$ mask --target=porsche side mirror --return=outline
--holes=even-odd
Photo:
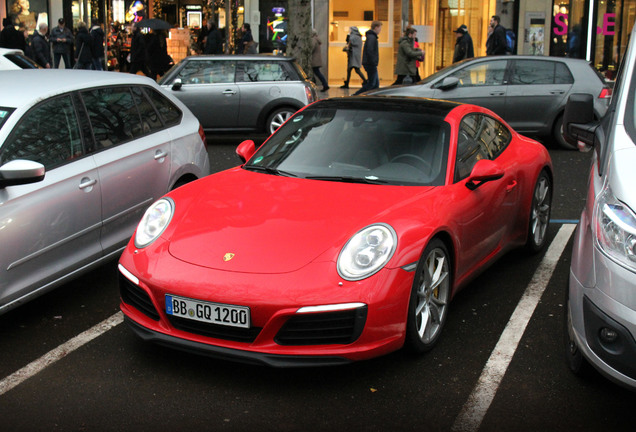
[[[172,86],[172,90],[176,91],[180,90],[182,86],[182,82],[180,78],[176,78],[178,79],[175,79]]]
[[[442,80],[441,84],[439,84],[437,88],[438,88],[442,90],[449,90],[457,87],[459,83],[459,79],[455,77],[447,77]]]
[[[253,140],[245,140],[239,144],[236,150],[236,154],[240,157],[243,162],[244,163],[251,158],[254,154],[256,150],[255,144]]]
[[[44,179],[45,173],[45,167],[40,163],[33,161],[16,159],[8,162],[1,167],[0,168],[0,189],[9,186],[26,184],[38,182]]]
[[[466,185],[470,190],[474,190],[486,182],[497,180],[502,178],[504,174],[504,170],[494,161],[486,159],[482,159],[477,162],[467,180]]]

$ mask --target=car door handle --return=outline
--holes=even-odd
[[[550,91],[550,93],[555,95],[559,94],[563,94],[566,92],[563,90],[552,90],[554,91]]]
[[[501,96],[505,95],[505,92],[501,91],[495,91],[490,93],[491,96]]]
[[[158,150],[155,152],[154,159],[157,160],[162,159],[166,157],[167,157],[168,153],[162,150]]]
[[[97,180],[96,179],[92,179],[85,177],[83,177],[79,185],[79,189],[84,189],[89,188],[93,186],[97,183]]]
[[[518,181],[514,180],[506,186],[506,192],[509,193],[513,191],[516,187],[518,183],[516,182]]]
[[[224,95],[232,95],[236,94],[236,91],[234,90],[228,89],[223,92]]]

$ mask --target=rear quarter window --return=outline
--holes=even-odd
[[[173,126],[179,124],[183,114],[181,110],[165,96],[155,89],[146,87],[144,91],[160,115],[165,126]]]

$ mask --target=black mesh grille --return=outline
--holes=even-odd
[[[159,321],[160,317],[149,296],[145,291],[130,281],[120,273],[119,278],[120,292],[123,302],[134,307],[146,315],[154,320]]]
[[[275,342],[281,345],[314,345],[337,344],[350,344],[358,339],[365,325],[367,313],[367,306],[359,308],[343,311],[309,314],[301,314],[291,317],[283,326],[275,338]]]
[[[263,328],[254,327],[247,329],[206,323],[174,316],[168,316],[168,320],[176,329],[190,333],[197,334],[203,336],[226,340],[249,343],[254,341]]]

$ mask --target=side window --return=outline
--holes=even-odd
[[[234,61],[215,61],[210,64],[208,70],[207,68],[205,72],[207,77],[208,82],[213,84],[222,83],[234,83],[235,76],[236,62]]]
[[[505,126],[493,118],[485,115],[481,115],[479,128],[478,129],[477,139],[486,147],[490,159],[494,160],[500,155],[510,142],[511,138],[511,133]]]
[[[5,141],[0,150],[0,165],[15,159],[25,159],[42,163],[48,171],[84,154],[78,122],[70,95],[66,95],[44,101],[33,108],[26,114],[14,129],[12,133]]]
[[[134,100],[138,107],[142,122],[142,130],[144,134],[152,133],[163,128],[163,125],[160,117],[153,106],[139,87],[133,87],[132,90]]]
[[[496,85],[503,85],[507,64],[507,60],[498,60],[492,61],[483,62],[463,68],[449,76],[455,77],[459,79],[459,83],[458,87],[489,86]]]
[[[142,135],[143,130],[136,104],[128,87],[109,87],[81,92],[89,116],[96,143],[96,150],[98,150],[120,144]]]
[[[520,85],[547,84],[570,84],[574,81],[568,69],[564,64],[557,62],[534,60],[515,60],[511,77],[511,84]]]
[[[572,75],[568,67],[564,63],[556,62],[555,80],[555,84],[573,84],[574,80]]]
[[[166,126],[172,126],[177,124],[181,121],[182,111],[163,95],[156,90],[148,87],[147,87],[142,90],[149,98],[159,113],[163,121]]]
[[[193,84],[200,84],[209,83],[209,71],[213,67],[214,61],[206,61],[188,60],[176,77],[181,79],[184,85]]]
[[[475,164],[482,159],[490,159],[490,155],[486,146],[480,140],[482,123],[481,119],[482,115],[468,115],[462,120],[458,134],[457,153],[455,167],[455,182],[459,181],[469,176]]]
[[[237,82],[250,82],[273,81],[288,81],[292,79],[288,70],[279,62],[273,61],[254,61],[252,62],[241,62],[237,76]]]

